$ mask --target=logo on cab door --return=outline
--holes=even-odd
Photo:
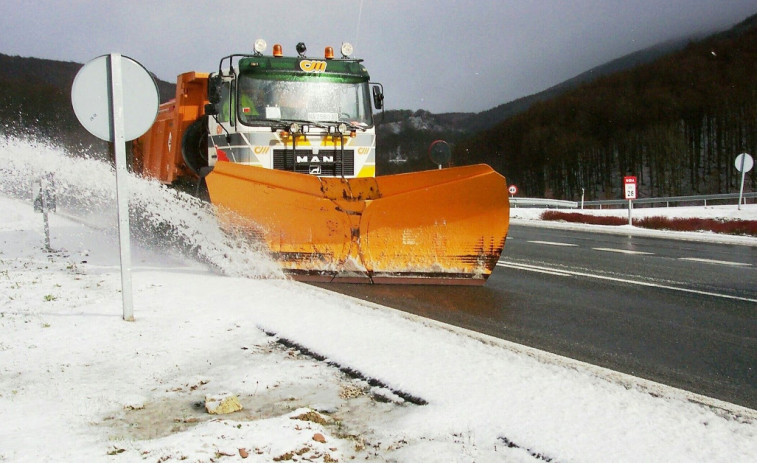
[[[299,64],[301,70],[308,72],[326,72],[327,62],[325,61],[305,60],[301,60]]]

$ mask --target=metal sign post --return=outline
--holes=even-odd
[[[735,164],[737,170],[741,172],[741,181],[739,198],[738,203],[738,210],[741,210],[741,206],[743,198],[743,193],[745,178],[745,174],[752,169],[753,165],[753,160],[751,156],[747,153],[743,153],[736,157]]]
[[[47,175],[32,182],[32,194],[34,211],[43,214],[43,224],[45,252],[54,252],[51,247],[49,223],[48,212],[56,212],[56,205],[52,173],[48,173]]]
[[[513,198],[518,191],[518,189],[516,185],[511,185],[508,187],[508,191],[509,193],[511,198]],[[517,208],[517,204],[513,204],[513,207]]]
[[[632,218],[633,200],[637,198],[637,177],[633,176],[624,176],[624,191],[625,199],[629,201],[628,206],[628,215],[629,225],[632,225]]]
[[[583,188],[581,188],[582,192],[581,199],[581,208],[583,211],[584,207],[584,199],[585,189]]]
[[[72,104],[76,115],[82,125],[95,136],[109,142],[115,156],[119,239],[123,310],[123,320],[134,321],[133,310],[131,270],[131,251],[130,247],[126,152],[125,142],[137,138],[148,130],[156,118],[158,109],[158,97],[157,86],[151,75],[137,62],[119,54],[115,53],[96,58],[85,65],[76,75],[72,88]]]
[[[124,130],[123,97],[123,87],[121,57],[118,53],[109,55],[110,85],[112,105],[111,129],[112,135],[112,145],[115,151],[116,179],[117,190],[116,195],[118,210],[118,222],[123,310],[123,319],[127,321],[134,321],[133,310],[131,270],[130,227],[128,201],[126,160]]]
[[[436,140],[430,144],[429,149],[429,156],[434,164],[438,165],[438,169],[441,170],[444,164],[450,162],[451,156],[451,149],[449,145],[446,141],[442,140]]]

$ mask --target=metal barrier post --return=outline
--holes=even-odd
[[[48,214],[49,210],[55,212],[56,208],[53,177],[52,172],[32,182],[32,195],[34,211],[42,213],[43,217],[44,244],[46,252],[52,252],[50,237],[50,231]]]

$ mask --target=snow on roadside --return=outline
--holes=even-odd
[[[46,254],[41,248],[40,218],[21,202],[0,197],[0,213],[11,218],[0,226],[0,370],[0,406],[5,414],[0,429],[0,458],[10,461],[75,461],[241,460],[239,448],[247,452],[249,461],[265,461],[299,452],[320,461],[358,459],[377,461],[534,461],[534,453],[559,461],[749,461],[757,450],[757,424],[753,411],[725,406],[730,412],[690,402],[685,395],[664,388],[652,394],[580,364],[558,361],[506,343],[474,337],[434,323],[284,280],[255,280],[217,275],[190,261],[140,249],[134,271],[136,323],[121,321],[117,252],[113,238],[53,215],[53,246],[62,251]],[[367,383],[345,376],[338,369],[278,345],[263,330],[294,341],[340,365],[350,367],[395,389],[425,399],[428,405],[386,402]],[[216,418],[204,414],[196,405],[206,394],[237,393],[247,412]],[[290,419],[312,410],[318,410],[327,423]],[[325,444],[313,440],[316,434],[324,436]]]
[[[603,233],[664,238],[674,237],[682,240],[712,242],[718,243],[753,246],[757,246],[757,237],[720,234],[709,232],[681,232],[649,229],[635,226],[623,225],[619,226],[601,225],[591,225],[561,221],[541,220],[541,216],[547,209],[542,208],[510,207],[511,224],[538,227],[574,230],[586,230],[599,231]],[[705,218],[721,220],[757,220],[757,204],[742,205],[740,211],[735,203],[733,205],[669,207],[661,208],[635,208],[632,212],[633,218],[655,217],[680,218]],[[628,209],[561,209],[559,211],[609,217],[628,218]]]
[[[757,204],[744,204],[739,211],[738,204],[725,205],[695,206],[667,207],[635,207],[632,211],[633,218],[656,217],[661,216],[671,218],[707,218],[723,220],[757,220]],[[597,216],[627,218],[628,214],[627,208],[606,208],[602,209],[556,209],[562,212],[586,214]],[[543,208],[519,207],[511,207],[511,218],[527,220],[539,220],[542,213],[547,209]]]
[[[51,244],[58,252],[44,252],[40,215],[33,213],[31,203],[0,189],[0,365],[0,461],[242,461],[269,461],[286,458],[315,461],[503,461],[752,461],[757,452],[757,412],[699,397],[705,406],[683,392],[656,385],[653,392],[628,377],[348,298],[268,275],[264,256],[257,255],[249,265],[262,265],[257,279],[221,275],[159,243],[147,248],[135,245],[133,263],[135,322],[122,322],[117,245],[114,230],[88,227],[55,214],[51,216]],[[209,416],[200,406],[205,395],[235,393],[245,409],[228,416]],[[285,338],[326,359],[320,361],[275,341]],[[346,375],[334,365],[358,371],[365,377],[380,380],[385,387]],[[403,392],[427,401],[423,406],[402,401],[395,392]],[[0,160],[9,149],[24,155],[25,145],[0,146]],[[169,199],[165,206],[155,205],[156,213],[177,207]],[[92,209],[94,218],[109,211],[106,206]],[[187,235],[193,235],[192,221],[184,221]]]

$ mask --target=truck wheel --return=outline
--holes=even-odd
[[[182,137],[182,156],[186,165],[197,175],[201,177],[200,170],[204,167],[208,167],[207,150],[207,117],[202,117],[188,126]]]

